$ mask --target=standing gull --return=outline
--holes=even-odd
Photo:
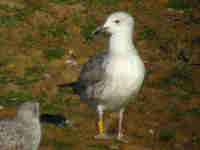
[[[17,112],[17,113],[16,117],[12,120],[4,120],[0,121],[0,150],[36,150],[38,149],[41,137],[41,130],[39,118],[39,104],[35,102],[26,102],[20,106]]]
[[[79,94],[81,99],[86,100],[89,106],[96,108],[99,116],[98,127],[100,133],[94,137],[97,139],[110,139],[111,137],[107,135],[104,131],[103,126],[103,112],[106,111],[112,112],[116,111],[119,112],[118,136],[117,137],[118,140],[123,140],[122,130],[122,126],[123,114],[126,105],[131,101],[135,100],[143,83],[144,78],[145,74],[145,68],[143,63],[132,41],[132,34],[134,22],[133,18],[128,14],[124,12],[115,12],[108,17],[103,25],[98,28],[94,33],[95,34],[101,31],[107,32],[110,34],[108,50],[107,52],[99,53],[96,55],[89,58],[88,62],[84,65],[82,70],[77,81],[72,83],[60,85],[63,86],[71,86],[75,93]]]

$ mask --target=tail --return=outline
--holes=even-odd
[[[76,86],[77,84],[77,82],[73,82],[71,83],[66,83],[57,85],[58,87],[63,88],[68,87],[72,87],[72,88]]]
[[[72,88],[73,92],[77,94],[80,94],[82,87],[80,83],[78,82],[73,82],[71,83],[66,83],[57,85],[58,87],[63,88],[67,87]]]

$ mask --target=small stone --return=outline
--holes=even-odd
[[[0,110],[4,109],[4,108],[1,104],[0,106]]]
[[[67,60],[63,63],[66,64],[77,65],[77,62],[73,60],[69,59],[70,60]]]
[[[51,75],[47,73],[45,73],[44,76],[45,78],[50,79],[51,77]]]
[[[119,145],[110,145],[109,148],[111,150],[119,150],[120,149]]]
[[[150,129],[149,132],[151,135],[154,135],[154,130],[152,129]]]

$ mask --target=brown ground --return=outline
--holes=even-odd
[[[200,45],[200,8],[194,7],[180,10],[167,8],[169,0],[135,0],[97,1],[88,0],[84,1],[40,0],[31,0],[27,1],[19,0],[1,0],[0,5],[0,58],[0,86],[1,90],[0,97],[0,102],[5,108],[0,111],[0,118],[6,118],[12,116],[15,111],[15,106],[24,101],[32,99],[39,99],[44,102],[41,106],[41,113],[61,114],[71,121],[70,125],[62,127],[49,124],[44,124],[43,129],[43,138],[41,143],[40,150],[66,150],[70,149],[79,150],[149,150],[153,149],[158,150],[199,150],[200,148],[200,77],[200,55],[199,51]],[[87,60],[89,55],[93,55],[98,51],[103,51],[106,47],[106,39],[103,35],[93,38],[89,35],[97,26],[101,24],[109,13],[117,10],[123,10],[127,11],[134,16],[136,21],[134,37],[134,41],[139,52],[144,61],[148,73],[145,80],[144,86],[136,102],[127,106],[125,117],[124,124],[124,133],[126,133],[129,143],[125,144],[114,141],[99,141],[92,138],[97,132],[96,127],[97,114],[92,110],[88,109],[87,105],[81,103],[78,96],[72,94],[70,89],[58,89],[55,85],[65,82],[75,81],[82,66]],[[105,119],[105,125],[109,132],[115,133],[117,125],[117,114],[106,114]],[[66,60],[74,62],[75,64],[66,63]]]

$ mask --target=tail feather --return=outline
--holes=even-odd
[[[67,87],[71,87],[74,93],[79,94],[80,94],[80,93],[82,89],[82,87],[80,83],[78,82],[73,82],[71,83],[66,83],[57,85],[58,87],[63,88]]]
[[[66,83],[57,85],[57,86],[62,88],[67,87],[72,87],[72,89],[75,85],[76,87],[77,82],[73,82],[71,83]]]

